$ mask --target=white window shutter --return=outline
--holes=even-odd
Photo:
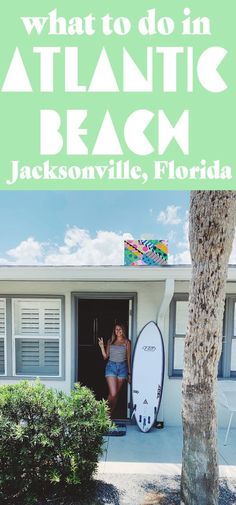
[[[13,320],[16,356],[16,375],[58,376],[60,369],[60,348],[61,326],[61,300],[57,299],[14,299]]]
[[[19,336],[60,337],[61,331],[61,300],[43,299],[41,300],[37,299],[33,300],[25,299],[20,299],[14,300],[14,335]]]
[[[6,343],[6,300],[4,299],[0,299],[0,375],[4,375],[5,373],[5,363]]]
[[[3,338],[0,338],[0,375],[4,375],[5,373],[5,342]]]
[[[34,339],[34,340],[22,338],[16,338],[16,371],[17,375],[48,376],[59,376],[59,341],[54,339],[55,340]]]
[[[44,307],[43,312],[43,317],[42,315],[44,327],[43,329],[44,335],[49,336],[60,336],[61,330],[60,319],[61,321],[60,312],[60,307],[52,306],[50,307]]]
[[[188,301],[177,301],[176,304],[176,327],[175,331],[177,335],[184,335],[186,334],[188,318]]]

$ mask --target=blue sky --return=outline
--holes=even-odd
[[[116,249],[124,234],[128,234],[135,238],[148,238],[169,239],[169,245],[171,258],[183,263],[189,250],[186,241],[189,200],[189,192],[173,191],[102,191],[96,192],[88,191],[33,191],[14,191],[8,192],[2,191],[0,195],[1,234],[0,253],[0,263],[34,264],[41,263],[63,264],[70,263],[85,264],[87,251],[88,263],[93,264],[97,262],[96,255],[105,264],[111,262],[118,263],[118,257],[114,254],[108,255],[104,253],[107,246]]]

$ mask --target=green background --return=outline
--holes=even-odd
[[[15,47],[19,46],[33,89],[32,93],[0,93],[1,150],[0,189],[8,190],[17,189],[58,189],[62,190],[73,189],[171,190],[206,189],[236,189],[235,152],[236,57],[235,30],[236,0],[220,1],[173,0],[157,1],[141,0],[137,2],[94,0],[80,1],[76,0],[58,1],[43,0],[36,2],[29,0],[9,0],[4,3],[0,23],[1,44],[0,89],[3,84]],[[162,93],[161,57],[155,58],[155,91],[151,93],[64,93],[64,63],[63,52],[55,57],[55,93],[39,93],[39,55],[33,53],[33,46],[78,46],[80,50],[81,83],[88,86],[102,47],[106,47],[119,85],[122,86],[122,49],[124,45],[145,74],[145,46],[194,46],[195,64],[203,50],[214,45],[224,47],[229,53],[220,66],[220,72],[228,87],[227,91],[219,94],[208,93],[199,83],[196,76],[196,63],[194,73],[194,93],[187,93],[185,84],[186,60],[180,56],[178,67],[178,93]],[[80,166],[106,164],[111,157],[118,160],[122,157],[93,156],[83,157],[67,156],[64,148],[58,156],[40,156],[39,119],[40,109],[56,109],[64,119],[67,109],[88,109],[88,116],[85,125],[89,133],[85,140],[91,152],[106,109],[110,111],[124,151],[123,161],[129,159],[132,165],[138,164],[151,175],[144,186],[141,181],[110,181],[106,179],[93,181],[70,180],[46,181],[22,180],[11,186],[6,185],[6,181],[11,175],[11,160],[20,160],[22,165],[39,165],[48,158],[53,165]],[[157,152],[145,157],[134,156],[125,145],[123,134],[123,123],[132,111],[143,108],[153,111],[164,110],[170,121],[174,124],[185,109],[190,109],[190,156],[184,156],[176,142],[172,142],[164,155],[160,157]],[[97,33],[92,36],[48,36],[46,29],[40,37],[35,33],[28,35],[21,20],[20,16],[45,16],[56,7],[59,15],[68,18],[93,14],[96,18]],[[154,159],[175,160],[175,165],[198,165],[201,159],[206,159],[211,166],[213,160],[221,159],[221,165],[231,165],[233,177],[230,181],[196,180],[152,180]],[[150,8],[156,8],[158,18],[164,16],[173,18],[176,26],[175,33],[169,36],[157,35],[143,37],[138,33],[137,22]],[[207,16],[211,21],[212,36],[181,36],[181,23],[185,6],[192,9],[192,17]],[[127,36],[106,36],[101,33],[100,18],[109,12],[113,17],[128,16],[132,23],[132,30]],[[155,119],[147,130],[147,134],[154,145]],[[65,131],[64,120],[61,132]]]

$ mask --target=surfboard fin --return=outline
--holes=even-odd
[[[131,415],[131,419],[132,419],[136,410],[136,403],[133,408],[132,414]]]

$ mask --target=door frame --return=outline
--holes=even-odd
[[[129,322],[131,319],[132,329],[129,328],[129,332],[131,340],[132,351],[133,349],[137,334],[137,292],[117,292],[119,291],[112,292],[91,291],[87,292],[75,292],[71,293],[72,322],[71,343],[71,354],[72,358],[71,365],[71,389],[73,389],[74,385],[77,380],[78,376],[78,340],[77,336],[78,332],[78,314],[77,305],[79,300],[83,300],[90,299],[97,300],[101,299],[108,300],[126,300],[131,301],[132,305],[132,314],[129,314]],[[130,417],[131,403],[131,388],[128,384],[128,388],[127,401],[128,402],[127,409],[127,417]],[[75,358],[73,360],[73,354]]]

